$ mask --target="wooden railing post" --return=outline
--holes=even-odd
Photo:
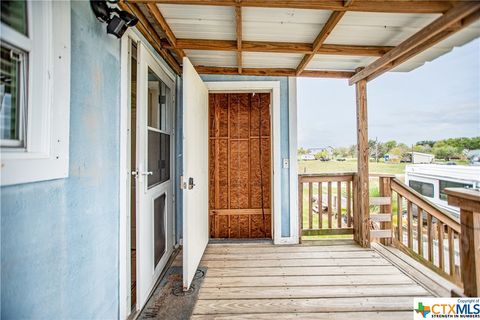
[[[369,159],[368,136],[368,128],[366,87],[367,83],[366,80],[360,80],[355,84],[356,90],[356,103],[357,125],[357,148],[358,152],[357,159],[358,159],[357,172],[358,179],[357,180],[358,220],[355,222],[358,223],[360,240],[359,244],[364,247],[370,247],[370,231],[369,208]]]
[[[460,242],[460,265],[462,281],[464,286],[464,295],[471,297],[478,297],[480,294],[480,191],[471,189],[453,188],[446,188],[446,192],[448,196],[448,204],[459,207],[460,209],[460,221],[461,225]]]
[[[391,185],[391,177],[384,176],[380,176],[379,179],[379,191],[380,197],[387,197],[391,198],[392,194]],[[387,204],[389,205],[384,205],[380,206],[380,212],[385,213],[390,213],[391,216],[392,214],[392,208],[391,204]],[[387,221],[385,222],[381,222],[380,226],[382,230],[392,229],[392,225],[391,221]],[[392,241],[391,238],[382,238],[379,242],[385,245],[391,245]]]

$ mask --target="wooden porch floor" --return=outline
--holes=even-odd
[[[266,243],[209,244],[200,265],[208,268],[193,314],[192,319],[356,319],[412,319],[413,297],[434,295],[386,259],[374,249],[364,249],[351,240],[333,240],[319,245],[276,246]]]

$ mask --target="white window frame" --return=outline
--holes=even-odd
[[[26,142],[24,148],[1,148],[1,186],[55,179],[68,177],[69,163],[69,122],[70,100],[70,31],[71,27],[70,1],[41,1],[27,0],[28,38],[5,25],[0,24],[0,34],[1,40],[28,52],[28,57],[26,119]]]

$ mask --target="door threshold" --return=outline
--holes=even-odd
[[[273,239],[269,238],[212,238],[210,239],[209,240],[209,244],[216,244],[235,243],[260,243],[273,244]]]

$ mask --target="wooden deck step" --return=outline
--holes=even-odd
[[[391,203],[391,197],[370,197],[369,200],[369,204],[372,205],[390,205]]]
[[[388,229],[390,230],[370,230],[370,237],[371,239],[376,238],[391,238],[392,236],[392,230]]]
[[[389,222],[392,220],[392,216],[391,213],[378,213],[374,214],[370,214],[370,220],[376,222]]]

